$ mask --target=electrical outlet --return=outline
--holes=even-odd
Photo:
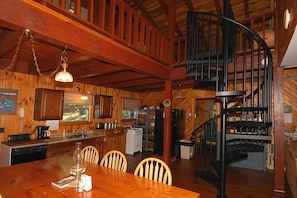
[[[4,128],[0,128],[0,133],[4,133],[5,129],[4,131]]]

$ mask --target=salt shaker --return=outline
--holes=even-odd
[[[82,181],[84,181],[84,191],[90,191],[92,188],[92,177],[88,175],[84,174],[82,176]]]

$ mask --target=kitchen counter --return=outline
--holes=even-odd
[[[10,142],[2,142],[2,144],[4,144],[10,147],[15,148],[34,146],[44,145],[49,144],[47,145],[53,144],[65,142],[77,141],[80,140],[94,138],[107,136],[104,134],[99,134],[87,133],[85,137],[63,137],[60,135],[54,136],[48,139],[35,139],[22,141]]]

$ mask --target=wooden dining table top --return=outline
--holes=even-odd
[[[59,189],[50,184],[51,182],[70,175],[69,174],[70,168],[74,165],[71,156],[60,156],[58,157],[15,165],[7,167],[0,168],[0,194],[2,194],[3,198],[16,197],[20,197],[24,198],[29,197],[53,197],[57,198],[62,197],[81,197],[85,198],[100,197],[140,197],[144,198],[161,197],[185,197],[190,198],[192,197],[199,198],[201,194],[174,186],[172,186],[139,177],[129,173],[122,172],[91,163],[85,162],[84,163],[86,170],[85,174],[92,176],[92,190],[89,191],[77,192],[75,188],[71,188]]]

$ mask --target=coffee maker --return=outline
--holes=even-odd
[[[47,132],[49,128],[49,126],[36,126],[37,135],[37,139],[46,139],[48,138],[47,133]]]

